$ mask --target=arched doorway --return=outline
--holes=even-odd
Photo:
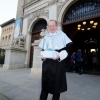
[[[78,2],[77,2],[70,7],[66,12],[63,19],[63,31],[71,38],[73,42],[71,54],[73,51],[77,51],[77,49],[81,49],[83,54],[85,65],[84,69],[89,72],[90,71],[94,70],[93,69],[91,55],[95,52],[97,56],[98,59],[100,59],[100,43],[99,45],[100,41],[99,33],[100,29],[100,0],[82,0]],[[98,67],[97,71],[100,71],[100,68]],[[99,64],[98,66],[100,66]]]
[[[31,42],[32,43],[34,43],[34,41],[39,39],[40,37],[40,33],[42,29],[46,29],[47,25],[47,24],[46,20],[42,19],[38,19],[40,20],[36,21],[32,29]],[[34,52],[33,46],[31,46],[30,59],[30,68],[32,68],[33,60],[33,50]]]

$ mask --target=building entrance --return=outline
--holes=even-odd
[[[63,31],[72,39],[73,43],[71,47],[69,56],[75,51],[75,52],[79,49],[81,49],[83,57],[84,63],[84,71],[89,72],[87,73],[96,71],[99,72],[100,72],[100,39],[99,35],[100,27],[100,0],[82,0],[79,2],[75,2],[72,6],[68,8],[65,14],[64,13],[63,23],[62,28],[63,26]],[[98,59],[97,64],[95,67],[93,63],[94,56]],[[68,57],[69,60],[70,57]]]
[[[31,40],[31,44],[35,42],[33,41],[40,39],[40,33],[42,29],[46,29],[47,25],[47,24],[46,20],[42,19],[39,19],[35,24],[33,27],[32,31]],[[29,47],[31,48],[30,55],[30,68],[32,68],[32,64],[35,63],[33,61],[34,49],[32,45]]]
[[[86,19],[85,20],[76,22],[75,23],[67,24],[63,25],[63,31],[72,39],[73,43],[71,47],[70,52],[68,59],[69,59],[68,61],[70,61],[70,59],[71,54],[75,51],[75,52],[79,49],[83,50],[82,51],[83,58],[84,62],[84,71],[88,73],[91,72],[91,73],[95,71],[98,72],[100,72],[100,39],[99,35],[100,29],[100,20],[99,22],[100,18],[98,17],[94,18]],[[93,58],[94,56],[97,57],[98,61],[97,62],[97,66],[94,66],[93,62]],[[77,65],[76,67],[78,67]]]

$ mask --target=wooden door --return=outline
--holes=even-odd
[[[32,33],[31,40],[31,44],[35,42],[34,41],[39,39],[40,37],[40,31],[38,32]],[[28,67],[32,68],[33,60],[34,48],[33,46],[29,47],[31,48],[30,55],[30,66]]]

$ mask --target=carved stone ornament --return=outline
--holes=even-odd
[[[25,43],[25,38],[21,33],[20,36],[14,40],[13,41],[12,45],[19,47],[24,47]]]
[[[57,5],[57,14],[58,16],[60,12],[66,1],[64,0],[58,0]]]
[[[50,2],[49,0],[49,5],[52,5],[56,3],[58,1],[56,0],[51,0]]]
[[[48,8],[46,7],[47,8],[40,9],[30,14],[29,15],[29,22],[32,22],[30,21],[37,17],[44,16],[46,16],[48,19],[49,15]]]
[[[30,14],[29,17],[30,21],[33,17],[33,14]]]
[[[40,35],[42,38],[48,33],[48,29],[42,29],[40,33]]]

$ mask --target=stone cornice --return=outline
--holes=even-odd
[[[28,7],[33,4],[34,4],[39,1],[41,0],[35,0],[33,1],[32,1],[26,4],[22,7],[24,9]]]
[[[4,27],[15,22],[15,18],[12,19],[0,25],[2,27]]]
[[[47,7],[48,6],[48,2],[42,2],[40,3],[39,3],[36,5],[29,7],[31,8],[26,8],[24,12],[24,17],[26,15],[30,15],[30,14],[42,9]]]
[[[44,16],[48,18],[49,17],[49,13],[48,8],[45,7],[45,8],[40,9],[34,12],[29,14],[28,16],[29,24],[33,21],[31,20],[33,20],[37,18],[41,18],[41,15],[43,19],[43,15]]]

